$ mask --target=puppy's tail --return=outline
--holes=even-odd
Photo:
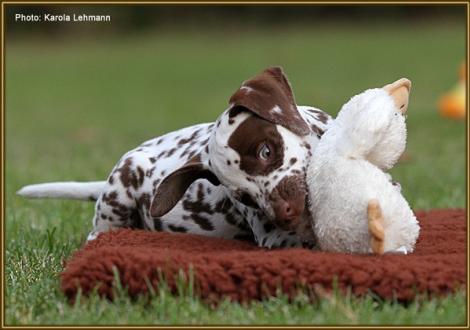
[[[94,181],[92,182],[59,182],[47,183],[28,185],[20,189],[17,193],[19,195],[28,198],[45,198],[68,199],[76,200],[95,201],[97,200],[104,189],[107,181]]]

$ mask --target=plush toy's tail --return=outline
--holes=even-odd
[[[92,182],[60,182],[48,183],[29,185],[22,188],[16,193],[19,195],[28,198],[47,198],[70,199],[75,200],[96,201],[104,189],[107,181],[94,181]]]
[[[384,254],[384,238],[383,217],[379,202],[377,199],[371,199],[368,203],[367,211],[368,219],[368,224],[369,232],[371,236],[371,245],[373,253],[378,254]]]

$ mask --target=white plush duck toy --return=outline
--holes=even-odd
[[[319,248],[326,251],[382,254],[388,252],[412,253],[419,234],[420,227],[409,205],[400,192],[400,186],[392,183],[390,175],[384,172],[395,164],[405,149],[406,141],[406,127],[405,120],[411,83],[408,79],[403,78],[382,88],[370,89],[353,97],[342,107],[336,119],[332,122],[316,147],[307,171],[307,179],[310,197],[309,207],[312,217],[312,226]]]

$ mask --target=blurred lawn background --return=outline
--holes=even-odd
[[[281,65],[290,79],[298,104],[316,106],[334,115],[350,97],[368,88],[378,87],[404,76],[413,81],[408,118],[409,135],[406,156],[391,173],[401,183],[404,194],[414,209],[461,208],[466,207],[465,123],[446,119],[438,115],[437,99],[457,82],[457,71],[466,54],[466,8],[442,6],[329,6],[296,6],[259,7],[251,6],[199,7],[72,7],[64,6],[45,9],[56,12],[113,14],[111,23],[20,24],[11,19],[16,12],[42,12],[44,7],[7,7],[6,80],[6,321],[10,324],[99,322],[111,324],[128,322],[233,323],[243,322],[238,314],[207,310],[207,317],[199,319],[189,312],[192,305],[181,303],[176,318],[164,315],[160,318],[130,317],[145,310],[125,302],[115,305],[97,301],[74,309],[66,304],[58,289],[58,272],[62,270],[61,262],[80,246],[91,228],[93,204],[64,201],[26,201],[16,196],[15,191],[25,184],[51,181],[104,179],[122,154],[148,139],[173,130],[198,123],[212,121],[226,108],[229,98],[241,82],[272,65]],[[383,304],[366,306],[345,303],[357,317],[351,320],[329,306],[311,311],[316,318],[287,306],[270,307],[273,313],[285,315],[275,319],[264,318],[251,310],[248,323],[407,323],[465,323],[465,296],[458,295],[410,310],[393,304],[386,316],[368,317],[366,312],[386,311]],[[101,319],[95,318],[99,308]]]

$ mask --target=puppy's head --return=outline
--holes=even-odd
[[[202,150],[200,155],[189,161],[186,165],[167,176],[159,186],[151,208],[152,216],[161,216],[170,210],[182,196],[191,183],[197,179],[204,178],[215,184],[223,184],[236,199],[247,206],[260,209],[275,223],[284,228],[295,228],[304,209],[306,192],[305,179],[305,168],[311,147],[308,143],[310,132],[309,127],[298,112],[290,85],[281,68],[273,67],[244,82],[231,98],[229,107],[216,121],[207,147]]]
[[[230,106],[218,119],[209,144],[209,157],[211,170],[239,201],[249,206],[261,209],[265,214],[279,226],[285,228],[292,228],[296,226],[299,216],[303,212],[305,203],[305,168],[309,151],[308,138],[310,130],[298,111],[290,85],[281,68],[276,67],[268,69],[251,79],[244,82],[240,88],[230,99]]]
[[[405,149],[407,132],[405,122],[411,86],[411,82],[405,77],[381,88],[371,89],[355,96],[343,106],[329,131],[329,136],[338,133],[337,148],[349,157],[366,159],[380,168],[385,170],[391,168],[396,162]]]

